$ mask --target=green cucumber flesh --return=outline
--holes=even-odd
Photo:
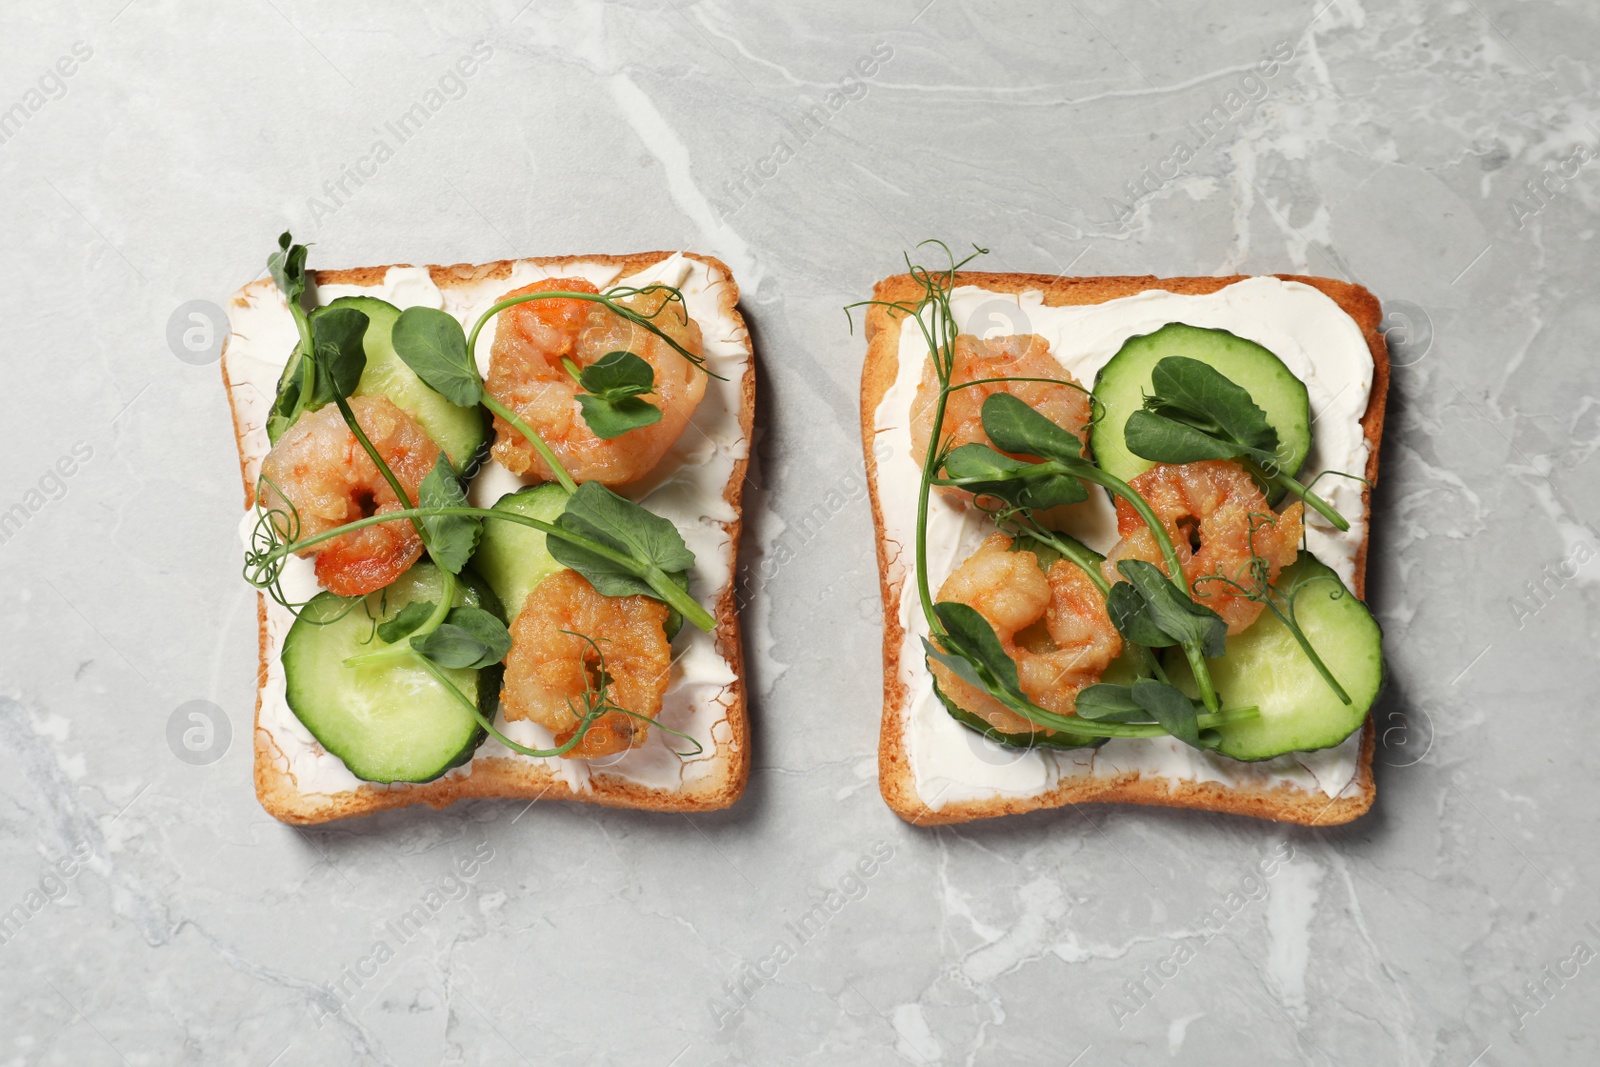
[[[467,476],[476,470],[486,453],[489,440],[489,425],[482,407],[465,408],[454,404],[425,384],[399,357],[392,344],[392,329],[401,312],[395,305],[374,297],[348,296],[335,299],[327,307],[356,309],[366,314],[370,324],[363,340],[367,363],[354,394],[358,396],[382,395],[413,416],[450,459],[457,472]],[[325,309],[319,308],[311,313],[313,317]]]
[[[390,619],[412,601],[438,601],[443,591],[443,573],[431,563],[421,562],[386,588],[355,602],[322,592],[305,606],[285,637],[281,653],[289,708],[326,750],[340,758],[357,778],[380,783],[429,781],[470,760],[485,735],[477,719],[409,656],[350,668],[344,659],[388,647],[374,634],[375,623]],[[441,670],[461,692],[491,718],[499,692],[501,667]],[[472,605],[500,614],[497,597],[467,570],[458,584],[453,606]]]
[[[1382,684],[1383,670],[1380,629],[1364,604],[1348,591],[1334,572],[1304,551],[1295,564],[1281,573],[1274,587],[1294,598],[1294,617],[1313,648],[1352,700],[1346,706],[1313,665],[1286,625],[1269,609],[1245,632],[1228,637],[1224,656],[1206,663],[1225,707],[1259,707],[1260,717],[1216,728],[1214,749],[1220,753],[1238,760],[1263,760],[1293,752],[1324,749],[1341,743],[1363,724]],[[1172,682],[1193,697],[1197,692],[1185,657],[1168,653],[1166,664]]]
[[[484,520],[482,534],[471,565],[488,583],[504,606],[509,619],[513,621],[520,612],[529,593],[546,578],[563,568],[547,550],[545,532],[514,522],[489,518]],[[546,483],[505,494],[493,506],[493,510],[511,513],[551,523],[564,511],[570,494],[558,483]]]
[[[1130,415],[1143,407],[1144,396],[1152,389],[1152,370],[1161,359],[1171,356],[1185,356],[1206,363],[1247,391],[1279,436],[1280,470],[1292,476],[1298,472],[1312,444],[1307,388],[1276,355],[1264,347],[1223,330],[1201,328],[1173,322],[1152,333],[1130,338],[1097,375],[1092,396],[1104,410],[1101,418],[1092,426],[1090,443],[1096,463],[1105,471],[1127,482],[1155,464],[1127,450],[1123,431]],[[1268,494],[1276,500],[1281,490]]]

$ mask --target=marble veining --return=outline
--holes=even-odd
[[[499,0],[484,7],[66,1],[0,14],[0,188],[10,206],[0,299],[10,331],[0,409],[8,451],[0,488],[0,1064],[880,1064],[1363,1063],[1462,1067],[1599,1061],[1599,770],[1589,693],[1600,685],[1600,384],[1596,222],[1600,207],[1600,17],[1579,0],[1010,5],[966,0],[770,5]],[[470,803],[303,831],[276,824],[256,806],[249,777],[256,610],[238,574],[238,471],[217,363],[221,302],[252,277],[286,225],[328,266],[683,248],[721,256],[740,282],[763,376],[740,571],[757,750],[749,794],[731,812],[681,818],[549,804]],[[928,237],[989,248],[988,269],[1077,274],[1316,273],[1360,281],[1383,298],[1394,377],[1373,520],[1369,598],[1385,630],[1390,682],[1379,707],[1378,807],[1354,826],[1313,831],[1177,811],[1090,807],[934,830],[900,824],[876,795],[880,608],[858,439],[857,382],[864,343],[841,311]]]

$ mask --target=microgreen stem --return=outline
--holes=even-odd
[[[464,516],[493,519],[521,524],[582,547],[622,567],[651,586],[662,600],[703,631],[710,632],[715,629],[715,618],[658,567],[642,564],[602,543],[572,532],[561,526],[508,511],[459,506],[461,507],[411,508],[368,517],[292,543],[279,545],[255,561],[255,568],[259,570],[288,555],[358,529],[384,522],[433,516]]]
[[[514,412],[496,399],[485,389],[482,396],[482,401],[489,410],[515,428],[533,447],[553,473],[557,480],[568,493],[576,492],[577,484],[545,441]]]
[[[1168,568],[1168,577],[1178,589],[1188,595],[1190,590],[1174,546],[1162,522],[1142,496],[1126,482],[1084,461],[1063,466],[1063,471],[1102,486],[1130,504],[1143,520],[1157,542]],[[1209,702],[1208,707],[1215,709],[1215,705]]]
[[[920,482],[918,502],[916,540],[917,579],[919,596],[924,613],[934,634],[943,633],[935,613],[927,568],[925,563],[929,504],[933,479],[925,477]],[[936,400],[933,425],[942,428],[949,393],[947,389],[941,388]],[[930,434],[924,470],[934,470],[938,461],[939,434]]]
[[[599,716],[586,717],[572,737],[554,749],[541,750],[526,747],[506,737],[481,710],[474,701],[470,700],[447,678],[439,667],[423,655],[412,653],[415,660],[452,695],[455,700],[470,711],[484,729],[505,747],[521,754],[537,758],[549,758],[563,756],[581,743],[589,727]]]
[[[1342,532],[1349,530],[1351,524],[1331,504],[1293,477],[1278,471],[1270,476],[1271,481],[1296,496],[1320,514]]]
[[[377,451],[357,421],[346,399],[341,396],[335,396],[335,401],[343,419],[363,449],[383,476],[404,508],[411,508],[412,502],[406,491],[385,460]],[[413,519],[413,525],[420,537],[427,537],[419,521]]]
[[[1170,732],[1164,726],[1154,723],[1122,723],[1061,716],[1049,712],[1030,702],[1024,706],[1007,704],[1011,709],[1038,726],[1078,735],[1109,738],[1149,738],[1170,736]],[[1260,714],[1259,706],[1251,705],[1243,707],[1204,712],[1197,715],[1196,720],[1200,731],[1258,718]]]
[[[342,664],[347,667],[355,667],[402,658],[413,651],[411,643],[412,638],[425,637],[435,631],[444,621],[453,606],[456,590],[457,576],[445,569],[440,567],[443,578],[443,588],[439,599],[429,617],[418,627],[393,644],[381,649],[346,658]]]
[[[1029,382],[1053,384],[1075,389],[1086,394],[1090,392],[1087,388],[1076,382],[1068,382],[1053,378],[1016,376],[1018,377],[1001,377],[977,379],[951,385],[948,391],[953,392],[977,386],[993,384],[1006,384],[1018,382]]]
[[[1084,572],[1103,596],[1109,592],[1110,584],[1104,575],[1097,559],[1086,547],[1072,539],[1057,537],[1055,533],[1031,521],[1024,529],[1027,536],[1054,549]]]
[[[609,294],[600,294],[552,290],[518,295],[502,300],[493,305],[481,315],[469,333],[467,348],[469,356],[475,357],[477,339],[484,325],[499,312],[516,305],[541,299],[569,299],[601,304],[620,317],[654,334],[710,377],[726,380],[706,368],[704,357],[693,354],[653,322],[652,318],[622,304]],[[669,291],[681,303],[681,293],[669,286],[662,285],[631,291],[629,295],[637,295],[659,289]],[[674,298],[669,296],[667,303],[671,303]]]
[[[1279,607],[1272,597],[1273,590],[1269,585],[1265,589],[1264,601],[1290,632],[1319,674],[1346,706],[1351,705],[1352,700],[1311,644],[1298,623],[1295,612],[1295,603],[1303,588],[1299,583],[1287,593],[1278,593],[1283,597],[1287,610]]]

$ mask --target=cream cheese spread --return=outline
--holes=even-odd
[[[724,274],[697,260],[675,254],[625,279],[630,286],[666,283],[681,289],[689,315],[701,326],[706,365],[724,380],[709,377],[705,394],[688,427],[648,478],[623,492],[676,524],[697,560],[690,572],[691,592],[712,613],[732,580],[735,548],[728,528],[739,517],[722,496],[736,463],[747,456],[749,443],[741,427],[742,380],[752,355],[746,328],[721,308]],[[712,770],[717,742],[731,739],[727,716],[735,670],[716,647],[716,637],[685,624],[674,642],[672,674],[658,721],[695,738],[705,750],[698,758],[682,759],[672,749],[688,743],[656,729],[643,746],[604,759],[537,759],[514,753],[490,737],[470,761],[448,775],[469,776],[474,765],[489,757],[545,764],[577,792],[587,788],[592,777],[609,776],[654,789],[677,790]],[[270,447],[265,427],[279,377],[297,341],[296,327],[283,298],[270,280],[245,286],[228,305],[231,333],[223,365],[238,416],[245,477],[253,482]],[[617,266],[578,259],[543,265],[518,260],[509,276],[441,289],[422,267],[393,267],[374,285],[326,285],[314,293],[318,305],[351,295],[377,297],[401,307],[424,306],[447,311],[467,328],[504,293],[547,277],[582,277],[602,290],[623,280]],[[301,793],[333,794],[366,785],[317,743],[287,705],[280,649],[295,616],[272,599],[267,599],[267,679],[261,690],[257,726],[268,734]],[[473,479],[468,498],[483,508],[526,483],[491,458]],[[302,602],[319,592],[311,561],[290,557],[281,580],[289,601]],[[534,723],[496,723],[510,739],[529,747],[553,748],[551,733]],[[487,372],[493,325],[484,328],[474,354],[481,370]],[[251,510],[240,527],[247,545],[257,517]],[[401,784],[371,788],[407,789]]]
[[[1282,784],[1335,798],[1355,781],[1361,732],[1334,748],[1249,764],[1191,748],[1171,739],[1113,739],[1099,748],[1064,751],[1006,749],[955,722],[934,694],[921,643],[928,631],[915,591],[914,550],[920,466],[912,452],[909,412],[929,354],[922,332],[909,317],[901,326],[896,377],[874,413],[879,460],[877,485],[886,539],[892,543],[889,582],[904,635],[898,666],[908,694],[905,743],[917,795],[932,811],[954,802],[1039,795],[1072,777],[1112,777],[1131,772],[1172,780],[1270,788]],[[1126,341],[1174,322],[1226,330],[1272,350],[1308,388],[1314,441],[1301,475],[1305,480],[1323,471],[1365,472],[1369,452],[1361,423],[1370,395],[1374,365],[1361,329],[1330,297],[1303,283],[1260,277],[1239,281],[1208,295],[1186,295],[1155,289],[1093,305],[1046,306],[1039,290],[1010,295],[963,286],[952,293],[951,310],[961,330],[983,336],[1034,333],[1047,339],[1052,355],[1085,387]],[[1318,482],[1317,489],[1351,524],[1342,533],[1307,509],[1307,548],[1349,585],[1367,525],[1360,482],[1330,477]],[[994,528],[982,514],[935,493],[929,507],[927,541],[930,584],[935,590]],[[1085,504],[1075,505],[1069,532],[1102,554],[1116,543],[1115,510],[1105,494],[1094,490]]]

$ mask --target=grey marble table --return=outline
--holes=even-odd
[[[1078,1064],[1586,1064],[1600,1061],[1596,729],[1600,393],[1597,210],[1600,205],[1600,20],[1581,0],[1143,2],[810,4],[493,2],[485,7],[99,0],[8,8],[0,20],[0,186],[5,206],[0,584],[0,1064]],[[239,574],[240,485],[214,349],[168,328],[253,277],[286,224],[329,266],[683,247],[723,256],[742,285],[762,368],[759,439],[744,554],[756,754],[748,795],[731,812],[688,819],[569,806],[471,803],[301,832],[267,818],[250,788],[255,605]],[[934,831],[902,825],[878,799],[879,607],[856,427],[861,343],[841,312],[923,237],[987,245],[992,269],[1104,274],[1315,273],[1359,279],[1385,299],[1396,365],[1369,583],[1390,659],[1377,809],[1352,826],[1315,832],[1204,814],[1113,808],[1056,812]],[[217,709],[209,749],[173,741],[197,700]],[[1266,856],[1288,856],[1265,881],[1251,875]]]

